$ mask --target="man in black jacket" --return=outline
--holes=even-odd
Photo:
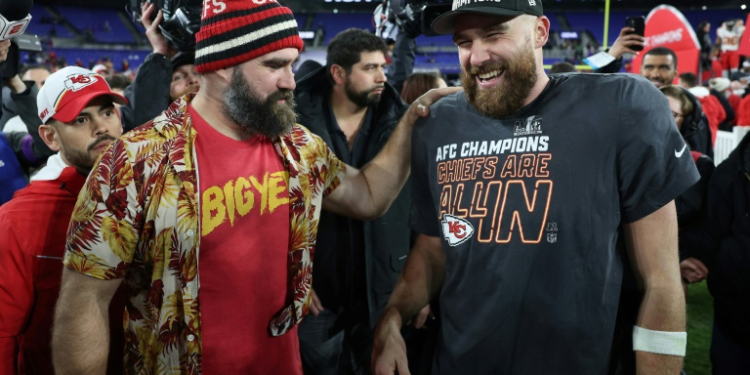
[[[343,217],[326,211],[322,212],[314,261],[312,314],[302,322],[299,331],[302,360],[306,372],[315,374],[360,373],[369,370],[371,333],[385,305],[410,249],[410,231],[407,222],[410,205],[410,187],[405,187],[387,213],[380,218],[369,222],[363,222]],[[373,158],[385,144],[407,107],[393,87],[388,84],[385,71],[387,47],[382,39],[364,30],[348,29],[338,34],[329,44],[326,66],[309,73],[298,82],[295,92],[299,122],[323,139],[339,158],[352,166],[361,167]]]
[[[746,135],[737,147],[724,162],[717,167],[709,183],[707,203],[707,224],[711,239],[709,247],[713,254],[713,263],[709,264],[708,287],[714,298],[714,325],[711,352],[713,373],[717,375],[746,373],[750,363],[750,195],[750,135]]]

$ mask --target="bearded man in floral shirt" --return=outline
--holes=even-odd
[[[61,294],[57,306],[53,342],[55,369],[58,374],[101,374],[107,362],[107,305],[117,287],[124,281],[129,299],[123,319],[125,335],[125,374],[241,374],[302,374],[296,327],[309,310],[313,254],[321,208],[365,220],[384,213],[403,185],[409,172],[410,136],[413,124],[437,98],[456,90],[447,89],[428,94],[411,107],[381,153],[360,171],[347,166],[337,159],[323,141],[295,122],[292,68],[303,46],[292,11],[273,0],[217,0],[204,3],[201,30],[197,35],[196,70],[202,75],[200,92],[182,97],[154,120],[126,134],[109,146],[89,177],[78,200],[69,229]]]

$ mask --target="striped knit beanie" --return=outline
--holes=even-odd
[[[271,52],[287,48],[296,48],[301,51],[303,47],[303,42],[299,35],[297,24],[291,10],[281,5],[275,0],[205,0],[200,29],[196,36],[195,68],[198,73],[203,73],[234,66]]]

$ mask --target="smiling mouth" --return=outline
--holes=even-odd
[[[486,73],[480,74],[477,75],[477,76],[481,82],[485,82],[490,81],[498,77],[504,73],[504,70],[494,70]]]

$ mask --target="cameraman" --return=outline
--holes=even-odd
[[[163,20],[163,14],[160,9],[153,21],[151,17],[156,7],[153,3],[143,3],[141,10],[141,19],[146,31],[146,35],[153,49],[153,53],[147,56],[137,73],[132,85],[125,90],[124,95],[129,100],[129,105],[121,107],[123,128],[126,132],[154,118],[167,109],[171,102],[186,94],[198,91],[200,85],[198,77],[194,70],[194,54],[190,52],[178,52],[169,45],[164,37],[159,31],[159,26]]]

